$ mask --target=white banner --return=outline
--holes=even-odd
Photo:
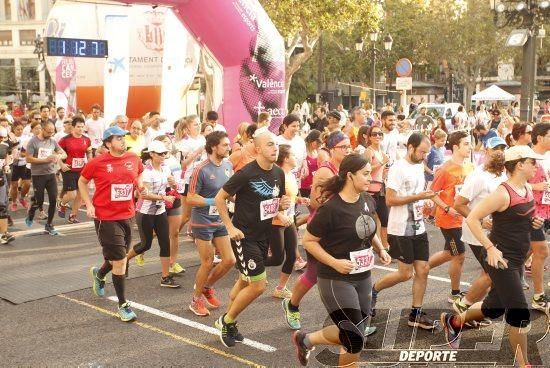
[[[128,98],[129,80],[129,27],[128,16],[124,15],[107,15],[105,18],[104,35],[108,42],[108,48],[109,56],[105,63],[104,72],[104,115],[107,126],[113,121],[116,115],[125,115]]]

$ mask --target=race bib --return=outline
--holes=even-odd
[[[43,148],[39,148],[38,152],[38,156],[37,158],[41,159],[45,159],[52,155],[53,150],[51,149]]]
[[[234,213],[235,211],[235,203],[231,201],[229,201],[227,202],[228,210],[229,212]]]
[[[102,145],[102,141],[100,139],[96,138],[94,139],[94,143],[97,147],[98,146]]]
[[[349,273],[352,274],[360,273],[368,271],[372,269],[374,265],[374,253],[372,248],[362,250],[358,251],[350,252],[350,259],[354,264],[354,269]]]
[[[435,172],[442,166],[440,165],[433,165],[433,169],[432,170],[435,175]]]
[[[86,158],[73,158],[71,167],[76,169],[85,167],[86,162]]]
[[[265,200],[260,202],[260,215],[261,221],[262,221],[273,218],[278,212],[279,208],[279,198],[272,198],[274,199]]]
[[[542,204],[547,205],[549,205],[550,203],[550,191],[544,191],[542,197]]]
[[[127,201],[132,200],[133,188],[133,184],[111,184],[111,200],[114,201]]]
[[[185,184],[184,184],[181,182],[177,182],[176,187],[177,192],[180,193],[184,193],[185,189]]]
[[[212,216],[215,215],[219,215],[219,214],[217,206],[213,205],[215,206],[209,206],[209,212],[208,214]]]
[[[423,220],[424,214],[423,215],[424,207],[424,201],[422,200],[413,203],[413,211],[414,219],[415,221],[419,221]]]

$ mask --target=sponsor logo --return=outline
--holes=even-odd
[[[268,108],[260,101],[258,101],[257,105],[256,105],[252,108],[258,112],[258,113],[263,112],[265,111],[270,113],[272,117],[273,116],[285,116],[287,111],[283,108]]]
[[[284,81],[276,80],[269,78],[264,80],[264,79],[259,78],[254,74],[250,75],[249,76],[249,81],[254,83],[258,89],[275,88],[279,88],[284,89],[285,85]]]
[[[134,166],[132,162],[125,162],[124,165],[125,166],[127,170],[132,171],[134,168]]]
[[[254,260],[253,259],[249,259],[248,264],[248,269],[251,270],[251,271],[256,269],[256,264]]]
[[[150,50],[157,51],[163,51],[165,34],[164,31],[164,21],[165,13],[154,10],[145,12],[144,17],[144,23],[138,30],[138,34],[139,38],[146,48]]]

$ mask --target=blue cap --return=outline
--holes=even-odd
[[[124,130],[117,126],[113,126],[115,127],[111,127],[104,131],[103,136],[103,141],[105,141],[106,140],[112,136],[124,136],[128,134],[128,131]]]
[[[507,147],[505,140],[500,137],[493,137],[489,139],[488,139],[485,145],[486,148],[492,149],[500,145],[503,145]]]

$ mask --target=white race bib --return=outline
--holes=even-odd
[[[132,200],[133,188],[133,184],[111,184],[111,200],[114,201],[127,201]]]
[[[181,183],[183,182],[178,181],[176,184],[176,189],[178,193],[184,193],[185,189],[185,184]]]
[[[85,167],[86,162],[86,158],[73,158],[71,167],[76,169]]]
[[[234,213],[235,211],[235,203],[233,201],[229,201],[227,202],[228,210],[229,212]]]
[[[349,273],[352,274],[360,273],[368,271],[372,269],[374,265],[374,253],[372,248],[362,250],[358,251],[350,252],[350,259],[354,264],[354,269]]]
[[[45,159],[52,155],[53,150],[51,149],[43,148],[39,148],[38,151],[38,156],[37,158],[41,159]]]
[[[413,211],[414,219],[415,221],[419,221],[423,220],[424,214],[423,212],[424,208],[424,201],[422,200],[418,201],[413,203]]]
[[[209,213],[207,214],[212,215],[219,215],[219,214],[217,206],[213,205],[214,206],[209,206]]]
[[[279,208],[279,203],[280,199],[278,198],[272,198],[274,199],[265,200],[260,202],[260,215],[261,221],[273,218],[278,212]]]
[[[542,204],[547,205],[549,205],[550,203],[550,191],[544,191],[542,197]]]

